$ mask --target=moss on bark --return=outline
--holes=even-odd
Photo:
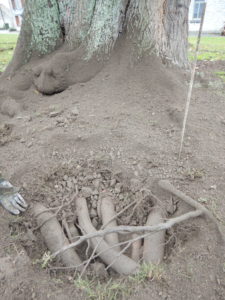
[[[56,0],[27,0],[25,5],[24,18],[22,25],[21,31],[14,54],[12,61],[6,70],[5,74],[7,75],[15,71],[20,67],[29,61],[32,56],[42,56],[52,52],[60,46],[63,42],[63,37],[61,29],[59,14],[58,1]]]

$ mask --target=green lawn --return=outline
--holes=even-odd
[[[200,49],[198,57],[199,60],[225,60],[225,37],[221,37],[217,36],[213,37],[207,37],[203,36],[201,39],[200,44]],[[195,46],[197,41],[197,37],[195,37],[191,36],[190,38],[189,36],[189,44],[191,45],[189,48],[189,58],[192,60],[194,57]]]
[[[218,76],[224,83],[225,81],[225,71],[217,71],[213,73]]]
[[[200,47],[200,51],[198,57],[199,60],[225,60],[225,37],[204,37],[204,35],[201,39]],[[3,71],[10,60],[12,56],[16,43],[18,36],[18,34],[0,34],[0,71]],[[194,56],[195,47],[197,39],[197,37],[195,37],[191,36],[190,38],[189,36],[189,45],[190,43],[189,52],[189,58],[192,60]],[[9,48],[13,48],[13,49],[9,49]]]
[[[11,60],[16,43],[18,38],[18,34],[0,34],[0,71],[3,71],[10,60]]]

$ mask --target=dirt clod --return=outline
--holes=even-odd
[[[87,187],[82,187],[82,193],[83,197],[87,198],[91,197],[91,196],[93,192],[91,188]]]
[[[20,111],[20,105],[13,99],[9,99],[11,98],[7,99],[1,104],[1,113],[4,115],[6,115],[12,118],[13,117]]]
[[[108,274],[106,270],[105,269],[105,265],[103,263],[95,262],[95,263],[91,265],[91,268],[94,275],[98,278],[104,279],[108,277]]]
[[[10,124],[6,124],[6,123],[4,124],[0,124],[0,146],[2,146],[9,142],[10,141],[10,137],[13,127],[14,126]]]

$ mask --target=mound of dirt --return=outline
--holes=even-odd
[[[62,92],[49,97],[38,93],[34,86],[12,86],[13,79],[1,87],[0,104],[4,102],[9,93],[14,93],[14,98],[23,108],[17,117],[11,118],[7,115],[1,115],[1,121],[13,127],[13,134],[17,139],[10,139],[11,129],[4,126],[0,132],[0,168],[5,177],[17,186],[21,186],[23,195],[29,203],[40,202],[50,208],[64,206],[58,215],[59,220],[76,223],[76,212],[74,204],[70,202],[74,195],[84,196],[87,200],[92,223],[97,229],[102,225],[97,210],[100,194],[105,190],[112,192],[117,213],[135,200],[141,202],[135,209],[131,208],[118,218],[118,224],[144,225],[154,202],[148,191],[150,190],[161,200],[160,204],[170,217],[189,211],[189,207],[159,190],[155,182],[162,178],[167,178],[183,191],[200,201],[214,213],[221,225],[224,233],[223,218],[225,208],[223,199],[225,188],[223,177],[224,171],[224,119],[221,113],[225,108],[224,96],[213,90],[200,86],[194,90],[193,101],[190,114],[182,159],[178,161],[177,154],[179,148],[182,114],[186,97],[188,76],[180,71],[162,64],[160,60],[154,56],[134,63],[129,53],[118,46],[117,53],[108,63],[92,80],[70,86]],[[133,290],[133,298],[149,299],[149,293],[153,299],[223,299],[224,287],[223,258],[220,245],[215,242],[214,235],[208,223],[199,219],[178,226],[167,232],[163,279],[150,281],[147,286]],[[0,226],[5,229],[0,236],[2,241],[6,236],[11,238],[25,233],[26,238],[13,241],[17,246],[22,244],[32,262],[40,259],[47,250],[38,231],[34,231],[35,237],[29,235],[35,224],[29,210],[18,225],[11,225],[11,218],[0,209]],[[62,291],[68,299],[78,291],[73,284],[74,274],[67,271],[53,271],[48,268],[49,275],[38,265],[28,265],[28,271],[34,282],[24,278],[25,291],[29,287],[35,290],[36,282],[39,282],[39,289],[48,294],[45,281],[51,283],[50,294],[63,299]],[[46,60],[33,61],[27,68],[30,72]],[[6,257],[8,249],[3,246],[0,257]],[[82,246],[77,250],[85,256],[86,246]],[[23,298],[32,298],[32,293],[30,289],[28,294],[21,294]],[[19,280],[11,273],[8,278],[14,279],[19,285]],[[9,254],[13,260],[17,253],[13,251]],[[1,287],[2,295],[6,296],[3,283]],[[52,81],[52,86],[54,90],[59,84]],[[13,289],[12,298],[18,296]],[[36,78],[41,78],[45,69]],[[59,266],[58,262],[54,262],[52,266]],[[36,293],[33,298],[41,299]],[[41,85],[47,77],[43,76]]]
[[[2,103],[1,108],[1,113],[4,115],[6,115],[12,118],[13,117],[20,111],[20,105],[13,99],[9,99],[11,98],[7,99]]]

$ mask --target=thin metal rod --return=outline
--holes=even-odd
[[[185,111],[182,128],[181,136],[181,140],[179,154],[179,159],[180,159],[183,147],[184,138],[186,127],[188,114],[191,100],[193,87],[195,76],[197,63],[199,50],[199,46],[201,38],[203,25],[205,16],[205,14],[207,3],[204,3],[202,16],[201,19],[200,27],[199,29],[197,42],[195,52],[194,62],[191,74],[191,77],[189,87],[186,104]]]

